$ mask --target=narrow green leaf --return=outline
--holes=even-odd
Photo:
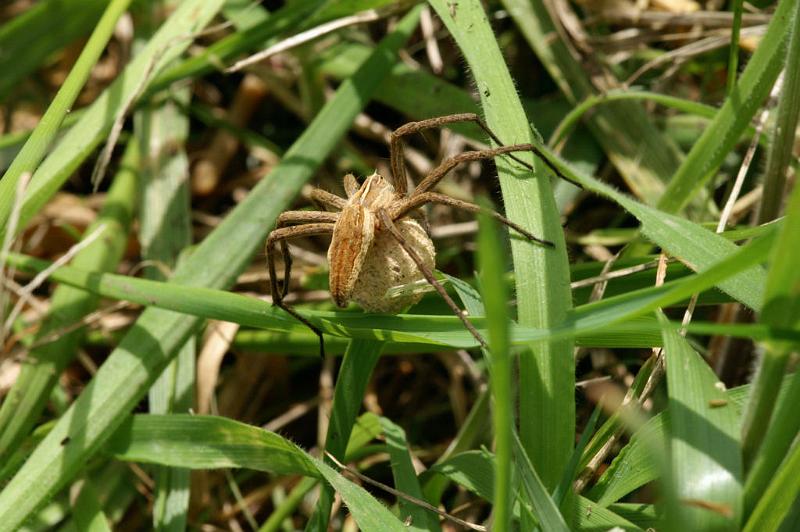
[[[297,474],[320,478],[320,474],[308,455],[300,448],[277,434],[223,417],[180,414],[158,415],[132,415],[112,436],[103,450],[121,460],[143,463],[150,463],[192,469],[244,468],[286,475]]]
[[[557,174],[565,176],[597,194],[611,199],[627,210],[641,222],[642,231],[646,237],[671,255],[680,258],[696,271],[701,271],[722,258],[729,256],[738,249],[736,245],[724,238],[682,217],[672,215],[642,204],[594,178],[576,171],[540,142],[536,142],[535,147],[537,152]],[[759,310],[763,301],[763,290],[766,278],[763,268],[756,266],[735,276],[722,278],[718,287],[752,309]]]
[[[494,528],[499,531],[510,530],[511,525],[512,495],[512,436],[514,417],[512,391],[512,365],[510,351],[508,296],[504,280],[505,268],[505,255],[500,244],[502,240],[496,224],[488,215],[480,213],[478,243],[482,293],[486,311],[490,350],[487,357],[490,362],[490,386],[493,402],[493,418],[495,442],[495,470],[493,520]]]
[[[421,500],[423,496],[411,457],[405,433],[403,429],[386,418],[380,418],[386,440],[394,480],[395,488],[405,494]],[[402,498],[398,500],[401,520],[408,523],[407,529],[418,531],[434,531],[441,530],[438,519],[435,515],[419,506]]]
[[[0,26],[0,72],[4,72],[0,79],[0,101],[5,100],[16,84],[38,68],[54,52],[65,47],[78,38],[88,33],[97,22],[104,8],[107,4],[107,0],[49,0],[34,4],[21,14]]]
[[[749,518],[744,528],[745,532],[777,531],[784,518],[788,515],[800,494],[800,456],[800,445],[795,444],[785,460],[783,466],[777,472]]]
[[[77,530],[88,532],[111,532],[108,520],[103,512],[98,493],[93,484],[89,479],[85,479],[82,484],[80,492],[74,504],[73,513]]]
[[[668,518],[678,527],[694,530],[729,530],[737,528],[741,517],[741,497],[743,474],[739,436],[738,414],[726,397],[723,386],[707,364],[673,328],[664,327],[664,351],[669,399],[669,411],[670,457],[673,482],[681,505],[668,511]]]
[[[26,144],[37,157],[30,157],[24,148],[17,157],[0,184],[0,228],[5,226],[15,188],[16,180],[22,172],[36,170],[26,193],[20,221],[21,228],[45,204],[75,170],[107,136],[108,132],[124,105],[136,92],[143,80],[157,73],[178,56],[191,44],[191,36],[205,26],[218,12],[223,0],[189,0],[182,2],[160,29],[111,86],[106,89],[89,107],[78,122],[61,139],[58,144],[36,169],[43,153],[42,137],[51,139],[57,130],[55,128],[73,104],[63,105],[61,100],[54,101],[48,110],[55,120],[45,120],[47,113],[36,129],[42,129],[42,135],[33,134]],[[110,34],[114,26],[113,19],[101,27]],[[108,8],[118,7],[122,0],[115,0]],[[90,70],[95,60],[85,67]],[[103,50],[101,45],[99,50],[94,50],[98,54]],[[65,83],[62,92],[68,87]],[[13,181],[6,177],[13,176]]]
[[[671,213],[677,212],[690,201],[694,193],[711,178],[734,146],[769,93],[785,63],[786,43],[792,19],[792,10],[797,3],[793,0],[780,0],[764,36],[739,79],[735,89],[726,100],[714,119],[694,145],[669,184],[657,205],[661,210]]]
[[[327,481],[341,496],[362,531],[369,532],[375,532],[392,531],[403,532],[407,530],[406,526],[400,521],[385,507],[370,495],[366,490],[346,479],[322,461],[312,458],[319,471]]]
[[[533,508],[543,530],[556,532],[569,530],[557,506],[544,485],[529,459],[519,438],[514,432],[513,437],[513,449],[518,472],[526,495]]]

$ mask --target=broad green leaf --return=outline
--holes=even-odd
[[[132,415],[110,438],[104,450],[121,460],[193,469],[244,468],[286,475],[294,474],[320,478],[320,474],[311,458],[300,448],[277,434],[223,417],[182,414],[156,415]]]

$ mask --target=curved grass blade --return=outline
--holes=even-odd
[[[201,319],[150,308],[139,319],[81,394],[0,495],[0,529],[14,529],[50,496],[70,479],[122,421],[185,342],[201,325]],[[269,176],[261,181],[250,193],[177,269],[173,281],[178,283],[219,287],[229,286],[246,266],[280,212],[297,193],[345,132],[394,62],[395,54],[416,26],[405,18],[398,26],[397,31],[386,38],[359,72],[340,86],[336,93]],[[193,3],[185,1],[173,16]],[[202,2],[204,8],[212,2]]]

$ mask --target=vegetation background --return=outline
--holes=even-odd
[[[250,0],[9,0],[0,5],[0,247],[3,356],[0,365],[0,530],[620,530],[797,530],[800,526],[799,380],[794,372],[800,328],[800,188],[796,188],[800,102],[800,1],[717,0],[489,0],[308,0],[254,2]],[[492,201],[511,219],[556,244],[552,250],[511,237],[491,222],[438,206],[427,209],[440,277],[490,343],[485,352],[430,289],[408,313],[393,316],[334,309],[327,292],[326,239],[294,241],[290,302],[326,334],[327,357],[319,359],[315,335],[268,302],[264,239],[284,210],[311,207],[303,192],[308,183],[341,194],[344,173],[389,175],[387,143],[392,130],[408,121],[463,112],[479,113],[504,143],[533,143],[535,153],[519,154],[533,171],[505,157],[458,167],[439,189],[459,199]],[[415,182],[447,156],[486,146],[489,138],[468,123],[410,138],[404,159]],[[266,53],[245,65],[237,62],[261,50]]]

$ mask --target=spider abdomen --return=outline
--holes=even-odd
[[[386,230],[375,231],[373,243],[366,255],[351,298],[367,311],[386,313],[398,313],[419,301],[423,294],[419,291],[405,291],[394,297],[389,297],[387,293],[390,289],[408,285],[425,279],[419,268],[397,240]],[[418,221],[408,216],[394,222],[396,227],[429,269],[433,269],[435,265],[435,249],[428,234]]]

